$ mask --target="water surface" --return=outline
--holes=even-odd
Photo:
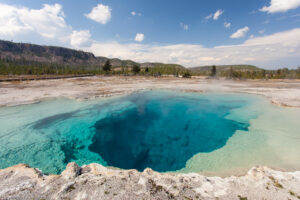
[[[263,98],[250,95],[234,94],[203,94],[165,91],[149,91],[120,97],[82,102],[64,99],[50,100],[35,104],[4,108],[0,108],[0,169],[19,163],[27,163],[42,170],[47,173],[60,173],[65,167],[67,163],[74,161],[81,165],[95,162],[108,166],[112,166],[125,169],[136,169],[141,171],[148,167],[161,172],[171,171],[184,172],[212,172],[216,174],[235,174],[239,171],[244,171],[254,165],[259,164],[295,170],[300,168],[300,158],[298,153],[300,149],[299,121],[300,113],[299,109],[286,109],[274,106]]]

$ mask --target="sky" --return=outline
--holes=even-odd
[[[112,58],[129,59],[139,62],[153,62],[174,63],[189,67],[208,65],[233,64],[251,64],[268,69],[274,69],[286,67],[293,68],[300,66],[300,0],[166,0],[80,0],[0,0],[0,39],[18,42],[25,42],[44,45],[56,45],[91,52],[98,56],[103,56]]]

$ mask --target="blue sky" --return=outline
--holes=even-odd
[[[41,1],[31,0],[0,0],[0,39],[49,45],[59,45],[93,52],[97,56],[117,57],[124,59],[130,59],[142,62],[150,61],[176,63],[189,67],[193,66],[213,64],[252,64],[267,68],[273,68],[286,67],[295,68],[300,65],[300,0],[184,0],[103,0],[99,1],[93,0],[84,1],[74,0],[45,0]]]

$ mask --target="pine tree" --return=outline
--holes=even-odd
[[[214,65],[213,64],[211,72],[211,76],[214,77],[216,76],[216,66]]]
[[[106,73],[107,72],[111,71],[111,65],[109,60],[108,59],[103,67],[103,69]]]
[[[133,72],[136,74],[140,72],[140,66],[138,65],[134,65],[132,69],[132,73]]]

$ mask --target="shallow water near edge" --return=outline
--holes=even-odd
[[[265,165],[292,170],[300,170],[300,138],[299,109],[289,109],[273,106],[266,100],[260,97],[242,94],[204,94],[164,91],[149,91],[116,98],[80,102],[72,100],[62,99],[44,101],[40,103],[6,108],[0,108],[0,169],[20,163],[27,163],[33,167],[37,167],[46,173],[60,173],[65,167],[67,163],[74,161],[80,165],[92,163],[99,163],[106,166],[112,166],[124,169],[136,169],[141,171],[148,167],[161,172],[171,171],[184,172],[211,172],[215,174],[236,174],[244,171],[257,164]]]

